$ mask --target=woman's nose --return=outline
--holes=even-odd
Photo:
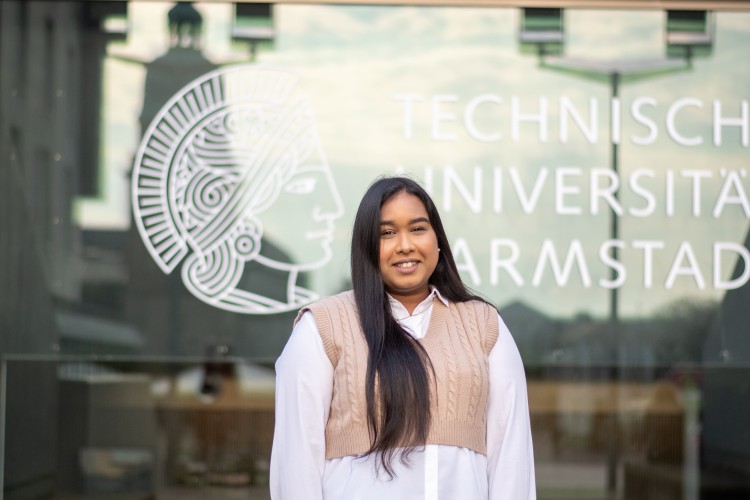
[[[414,246],[408,231],[403,231],[399,233],[397,241],[397,252],[402,253],[409,253],[414,250]]]

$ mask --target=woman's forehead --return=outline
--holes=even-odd
[[[416,195],[406,192],[401,192],[385,201],[381,207],[381,219],[386,220],[384,219],[411,217],[420,217],[429,220],[429,216],[426,208],[422,200]]]

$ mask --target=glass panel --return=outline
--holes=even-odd
[[[6,485],[5,493],[12,499],[54,490],[54,499],[105,498],[114,493],[134,498],[235,498],[240,491],[248,498],[268,498],[268,478],[273,422],[274,373],[272,368],[243,360],[143,361],[138,360],[98,362],[83,358],[60,360],[20,360],[7,362],[4,395],[7,405],[5,433],[6,478],[16,481]],[[24,390],[32,382],[37,390],[32,394]],[[31,435],[35,436],[31,447],[25,437]]]
[[[747,93],[750,14],[747,10],[690,11],[424,6],[125,1],[5,2],[0,3],[0,267],[2,386],[0,478],[6,498],[102,496],[106,492],[142,495],[231,498],[243,491],[267,499],[268,456],[273,422],[273,369],[300,306],[349,288],[349,241],[353,216],[367,184],[380,175],[403,173],[423,183],[437,202],[463,281],[496,305],[515,338],[527,370],[539,498],[746,498],[750,473],[748,307],[750,296],[749,106]]]

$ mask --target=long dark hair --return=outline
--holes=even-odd
[[[432,365],[424,348],[400,326],[393,316],[379,268],[381,208],[384,203],[396,195],[404,192],[417,196],[423,203],[436,236],[440,251],[437,265],[429,280],[447,300],[458,302],[483,299],[469,292],[461,280],[437,209],[427,192],[417,182],[405,177],[385,177],[372,183],[361,200],[354,222],[351,249],[351,275],[359,319],[368,347],[368,360],[366,382],[367,419],[372,441],[368,454],[380,454],[380,462],[389,476],[393,477],[392,461],[399,447],[404,449],[403,460],[416,446],[425,445],[431,422],[429,381]]]

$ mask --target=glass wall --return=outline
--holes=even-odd
[[[547,8],[126,1],[5,2],[0,3],[0,472],[1,498],[268,498],[268,466],[273,426],[274,362],[285,345],[297,310],[316,298],[349,289],[349,238],[354,212],[367,185],[379,175],[399,173],[421,181],[439,205],[464,282],[497,305],[521,352],[527,372],[539,499],[729,499],[750,497],[750,223],[750,61],[750,9],[667,11],[650,8]]]

